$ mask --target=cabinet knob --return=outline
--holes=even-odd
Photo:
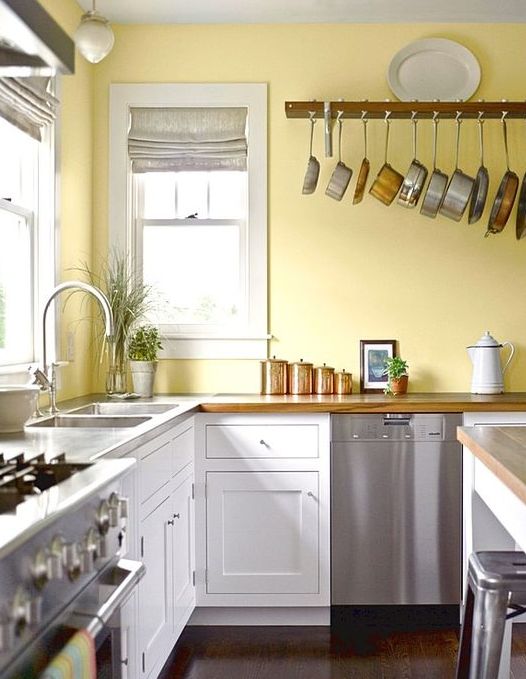
[[[309,498],[310,497],[314,499],[316,499],[316,497],[310,490],[307,494]]]
[[[180,517],[180,513],[175,513],[174,515],[173,513],[173,518],[176,519],[176,518],[179,519]]]
[[[259,441],[260,445],[264,445],[262,446],[268,447],[268,445],[265,440],[262,439]]]
[[[173,526],[175,522],[173,519],[172,520],[168,520],[167,523],[169,525]]]

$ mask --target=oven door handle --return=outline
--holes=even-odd
[[[109,596],[96,611],[81,610],[76,609],[68,622],[69,626],[85,629],[94,639],[101,632],[112,616],[125,602],[146,571],[145,565],[141,562],[121,558],[115,566],[103,575],[98,587],[112,587],[111,583],[107,583],[106,578],[122,571],[127,573],[116,587],[110,591]]]

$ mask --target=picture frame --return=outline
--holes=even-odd
[[[394,357],[396,349],[396,340],[360,340],[360,393],[380,393],[387,387],[388,381],[387,375],[384,373],[385,367],[385,359]]]

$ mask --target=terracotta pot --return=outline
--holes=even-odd
[[[390,388],[393,394],[397,395],[399,394],[403,394],[407,393],[408,381],[408,376],[404,375],[397,379],[392,379],[388,382],[390,382]]]

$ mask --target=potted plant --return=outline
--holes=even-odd
[[[158,350],[162,348],[158,329],[150,325],[141,325],[134,331],[129,340],[128,345],[128,357],[130,361],[130,368],[132,376],[134,392],[145,397],[152,397],[153,393],[153,386],[158,362],[157,360]]]
[[[106,390],[108,394],[126,393],[127,389],[127,344],[133,327],[142,321],[150,307],[151,297],[151,288],[143,283],[131,266],[127,255],[114,250],[107,259],[102,261],[98,269],[94,269],[85,263],[77,269],[88,277],[89,282],[103,291],[108,299],[113,314],[114,330],[112,341],[108,343],[108,370],[106,380]]]
[[[385,367],[384,374],[386,374],[388,378],[388,384],[384,391],[387,394],[404,394],[407,392],[408,380],[408,365],[406,361],[399,357],[393,357],[385,359]]]

